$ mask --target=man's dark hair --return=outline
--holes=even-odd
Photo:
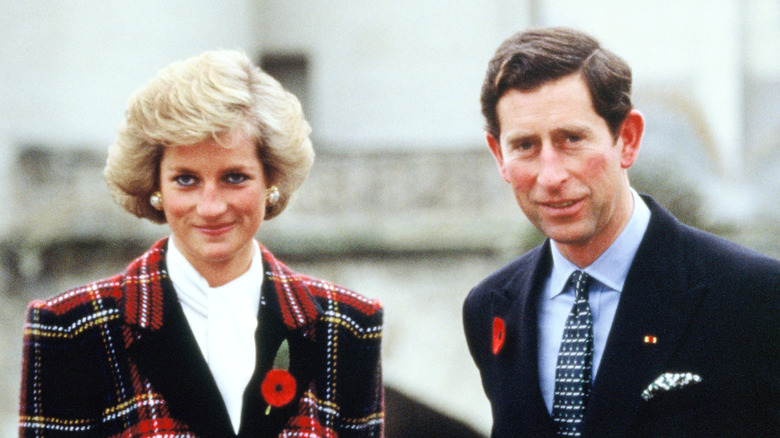
[[[595,112],[605,120],[613,136],[617,136],[620,126],[632,108],[631,97],[632,76],[630,67],[620,57],[601,47],[598,41],[585,33],[567,28],[541,28],[517,33],[502,43],[489,63],[481,93],[482,112],[486,120],[486,130],[499,140],[500,128],[496,108],[497,103],[506,91],[513,89],[528,91],[547,83],[575,73],[581,73],[589,90]]]

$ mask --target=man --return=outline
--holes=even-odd
[[[524,214],[548,238],[545,243],[492,274],[469,293],[463,311],[465,335],[493,411],[493,437],[609,436],[777,436],[780,432],[780,262],[682,224],[649,197],[639,195],[630,187],[627,170],[637,160],[645,119],[631,104],[631,71],[625,62],[587,35],[570,29],[552,28],[517,33],[502,44],[490,62],[482,90],[482,110],[487,122],[487,142],[503,178],[509,183]]]

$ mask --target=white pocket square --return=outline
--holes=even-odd
[[[659,393],[678,389],[701,382],[703,380],[699,375],[688,372],[689,373],[665,373],[661,375],[640,394],[646,402]]]

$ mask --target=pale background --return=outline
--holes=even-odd
[[[268,66],[303,100],[319,159],[290,211],[264,225],[259,238],[293,268],[336,281],[385,302],[384,369],[387,384],[487,434],[491,414],[461,332],[460,306],[469,289],[482,278],[539,241],[522,216],[484,146],[478,95],[486,64],[501,40],[531,25],[566,25],[586,30],[628,61],[635,73],[635,105],[647,115],[647,132],[634,177],[638,188],[655,196],[683,219],[776,257],[780,254],[778,195],[780,177],[780,2],[775,0],[664,0],[627,2],[623,0],[428,1],[180,0],[81,0],[59,1],[30,0],[0,2],[0,213],[0,436],[15,436],[24,306],[29,300],[50,296],[73,286],[112,274],[167,230],[130,217],[110,203],[100,171],[129,94],[169,63],[215,48],[239,48]]]

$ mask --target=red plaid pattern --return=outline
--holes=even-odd
[[[34,301],[29,305],[24,335],[24,358],[20,413],[20,436],[139,437],[195,437],[189,425],[172,416],[169,403],[140,371],[127,352],[133,344],[163,326],[164,282],[168,282],[164,259],[165,238],[129,265],[123,274],[77,288],[45,301]],[[280,437],[381,437],[383,432],[383,394],[379,361],[382,323],[381,304],[328,282],[297,274],[280,262],[266,249],[261,247],[264,262],[268,268],[265,280],[273,283],[284,323],[290,329],[299,330],[324,352],[324,363],[312,382],[304,382],[307,389],[297,402],[298,412],[281,432]]]

